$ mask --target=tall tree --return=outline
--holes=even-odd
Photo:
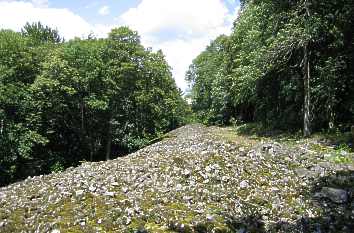
[[[311,103],[310,96],[310,77],[311,79],[310,72],[310,60],[309,47],[310,41],[306,41],[304,47],[304,59],[303,57],[304,67],[304,116],[303,133],[305,137],[307,137],[311,135],[310,122],[311,117],[310,110]],[[311,17],[309,7],[309,2],[306,0],[304,2],[306,13],[305,17],[307,19]]]
[[[34,45],[37,45],[43,43],[60,43],[64,41],[64,39],[60,37],[59,33],[57,29],[53,29],[48,26],[43,25],[41,22],[31,23],[26,22],[26,24],[21,30],[22,35],[31,39],[32,43],[34,43]]]
[[[224,66],[203,66],[198,60],[203,60],[203,64],[213,64],[213,59],[223,52],[218,52],[208,58],[208,48],[194,61],[189,72],[186,77],[192,83],[192,91],[193,105],[196,112],[209,112],[210,123],[217,123],[217,116],[224,112],[219,108],[211,108],[213,102],[218,106],[222,106],[228,101],[210,93],[224,82],[230,88],[224,88],[225,95],[231,100],[231,115],[244,121],[258,121],[268,127],[296,130],[302,128],[304,136],[308,136],[315,130],[330,128],[340,124],[344,125],[353,122],[352,99],[352,72],[353,45],[351,41],[354,35],[352,27],[354,21],[350,16],[353,12],[354,8],[351,1],[347,0],[326,1],[308,0],[284,1],[280,0],[272,1],[268,0],[260,1],[242,1],[242,10],[240,16],[235,20],[233,30],[230,36],[226,52]],[[210,80],[217,80],[221,84],[212,85]],[[206,70],[205,74],[200,73],[202,66]],[[215,74],[219,74],[219,78],[210,78]],[[207,86],[207,92],[200,87]],[[208,72],[205,67],[210,67]]]
[[[141,45],[139,35],[126,27],[113,29],[107,39],[97,39],[93,37],[62,42],[56,31],[39,24],[27,24],[22,33],[0,30],[0,185],[17,179],[42,172],[58,171],[68,166],[78,165],[82,160],[94,161],[111,158],[142,147],[161,134],[183,124],[188,107],[174,81],[170,69],[161,51],[154,53]]]
[[[24,161],[33,158],[33,151],[36,146],[46,143],[46,139],[41,136],[37,130],[37,113],[30,96],[29,87],[38,73],[39,67],[35,51],[28,47],[28,40],[24,38],[18,33],[6,30],[0,30],[0,125],[0,167],[2,167],[0,174],[0,183],[5,183],[10,180],[16,178],[17,174],[22,172],[21,166]]]

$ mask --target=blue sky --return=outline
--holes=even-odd
[[[91,0],[49,0],[48,7],[59,8],[68,8],[74,13],[79,15],[89,22],[93,24],[99,24],[97,23],[106,24],[110,24],[114,22],[114,18],[122,14],[131,8],[137,6],[142,0],[103,0],[99,1]],[[109,14],[105,15],[99,14],[99,9],[105,6],[109,6]]]
[[[239,0],[103,0],[99,1],[93,0],[0,0],[0,28],[12,29],[18,31],[27,21],[31,22],[38,21],[55,28],[67,39],[78,37],[86,37],[90,32],[99,37],[105,37],[112,28],[124,25],[138,31],[144,46],[150,47],[154,50],[162,49],[172,69],[172,72],[178,86],[183,90],[187,90],[187,84],[184,79],[184,75],[192,61],[217,35],[230,33],[232,24],[239,12]]]

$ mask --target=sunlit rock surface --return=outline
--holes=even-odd
[[[164,140],[124,157],[105,162],[85,163],[76,168],[70,168],[63,172],[30,178],[0,189],[0,232],[204,232],[353,232],[354,222],[354,168],[353,164],[336,164],[327,159],[327,155],[321,150],[313,150],[318,143],[307,140],[296,141],[288,139],[262,138],[239,135],[231,128],[206,127],[196,124],[183,127],[169,133]]]

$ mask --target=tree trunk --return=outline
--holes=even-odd
[[[81,119],[81,130],[83,133],[84,129],[84,102],[83,99],[80,105]]]
[[[111,118],[108,123],[107,139],[106,146],[106,160],[109,160],[110,158],[111,153],[112,137],[112,124],[111,120],[112,122]]]
[[[91,162],[93,161],[94,153],[94,145],[92,137],[91,136],[89,141],[90,149],[90,158],[89,158]]]
[[[331,132],[334,128],[335,114],[333,110],[333,101],[330,101],[329,105],[328,103],[328,127],[330,131],[331,129]],[[331,99],[333,99],[332,96]]]
[[[308,48],[308,44],[307,42],[304,48],[304,79],[303,77],[304,83],[304,108],[303,112],[304,114],[303,118],[304,122],[303,123],[303,133],[305,137],[306,137],[310,136],[311,132],[310,127],[311,127],[310,122],[310,76],[310,62]]]
[[[303,126],[303,131],[304,137],[309,137],[311,133],[311,128],[310,121],[311,117],[310,112],[310,66],[309,45],[309,41],[306,41],[304,48],[304,60],[303,58],[304,66],[304,72],[303,70],[304,76],[304,108],[304,114],[303,121],[304,119]],[[305,0],[305,6],[306,14],[307,18],[311,18],[310,17],[309,1]]]
[[[0,135],[2,135],[4,130],[4,122],[3,118],[0,122]]]

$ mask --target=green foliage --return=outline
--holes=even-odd
[[[334,155],[332,158],[331,156],[331,160],[335,162],[335,163],[342,164],[352,164],[354,161],[354,159],[352,157],[340,155],[341,154],[338,154]]]
[[[142,137],[134,138],[130,135],[126,135],[123,139],[122,141],[123,145],[127,148],[129,152],[132,152],[142,148],[147,145],[148,145],[150,141],[148,138]]]
[[[1,176],[0,185],[22,177],[21,164],[27,163],[39,165],[34,171],[47,172],[58,172],[69,166],[77,165],[81,160],[94,161],[106,159],[143,147],[153,138],[182,124],[187,121],[188,106],[172,77],[171,71],[161,51],[155,53],[145,49],[140,43],[138,33],[126,27],[112,29],[107,39],[96,39],[91,37],[86,40],[76,39],[64,43],[57,31],[38,23],[26,25],[20,34],[10,31],[0,31],[0,158]]]
[[[348,144],[344,143],[342,143],[335,148],[337,152],[341,153],[340,152],[350,153],[351,151],[351,149]]]
[[[65,168],[62,163],[61,163],[58,161],[55,162],[55,163],[50,166],[50,171],[56,173],[60,172],[65,170]]]
[[[354,162],[354,154],[352,154],[353,150],[351,149],[347,143],[342,143],[337,146],[334,149],[330,155],[328,159],[336,163],[341,164],[353,164]]]
[[[310,96],[310,119],[313,130],[332,129],[341,124],[354,124],[354,90],[353,67],[354,47],[352,39],[354,33],[352,17],[354,10],[351,0],[324,1],[310,0],[286,1],[266,1],[242,1],[242,10],[240,16],[235,20],[233,30],[230,36],[221,36],[211,43],[209,47],[195,59],[186,75],[186,79],[191,85],[190,95],[192,100],[192,108],[201,122],[209,124],[229,124],[231,119],[241,122],[261,122],[265,128],[275,128],[296,131],[301,128],[304,123],[304,102],[305,96]],[[305,78],[307,74],[305,63],[305,57],[309,62],[309,70],[310,90],[305,89]]]
[[[22,35],[29,38],[34,45],[38,45],[42,43],[59,43],[63,41],[63,40],[60,36],[58,31],[47,26],[42,25],[40,22],[36,22],[36,23],[29,24],[31,23],[26,23],[26,24],[21,31]]]
[[[192,109],[200,120],[205,124],[216,123],[227,123],[230,119],[230,97],[229,93],[230,83],[227,78],[222,78],[227,74],[228,64],[226,64],[229,57],[228,56],[227,52],[229,44],[229,38],[223,35],[219,37],[201,54],[194,60],[186,75],[186,79],[191,83],[192,87],[189,97],[192,99]]]
[[[37,61],[41,54],[32,50],[28,45],[29,41],[18,33],[6,30],[1,30],[0,33],[0,149],[0,183],[5,183],[14,178],[20,169],[19,162],[28,159],[32,159],[34,155],[33,152],[37,146],[44,146],[47,142],[46,138],[38,132],[37,118],[35,113],[36,108],[32,101],[29,89],[30,84],[32,83],[39,71],[39,65]]]

